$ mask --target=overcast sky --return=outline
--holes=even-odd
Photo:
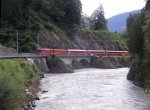
[[[81,0],[82,5],[82,9],[83,13],[88,15],[90,16],[94,10],[98,7],[100,3],[103,5],[105,14],[105,17],[108,18],[120,13],[127,12],[139,9],[142,9],[145,5],[145,4],[144,0]]]

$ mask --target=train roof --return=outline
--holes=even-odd
[[[99,51],[106,52],[104,51],[111,52],[129,52],[127,51],[118,51],[106,50],[88,50],[76,49],[57,49],[45,48],[37,48],[37,50],[62,50],[75,51],[93,51],[94,52]]]
[[[76,49],[68,49],[66,50],[73,51],[86,51],[88,50]]]

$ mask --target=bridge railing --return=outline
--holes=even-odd
[[[0,57],[1,59],[4,58],[26,58],[39,57],[45,57],[49,56],[44,54],[30,53],[0,53]]]

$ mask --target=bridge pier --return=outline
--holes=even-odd
[[[67,57],[62,56],[64,57],[60,56],[59,57],[65,64],[73,66],[72,65],[73,60],[74,60],[81,64],[84,64],[84,62],[87,62],[85,63],[90,64],[91,58],[91,56],[65,56]]]
[[[49,73],[48,72],[50,71],[48,67],[46,62],[46,58],[34,58],[35,63],[37,67],[38,67],[41,72]]]

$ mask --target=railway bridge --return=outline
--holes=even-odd
[[[0,53],[0,59],[4,59],[21,58],[35,58],[44,59],[50,55],[56,55],[58,57],[67,64],[72,64],[73,59],[74,60],[82,64],[82,63],[87,64],[85,63],[90,63],[91,57],[94,56],[101,56],[106,57],[110,56],[109,57],[116,56],[118,57],[123,56],[127,56],[131,55],[127,52],[129,51],[112,51],[96,50],[84,50],[68,49],[40,49],[39,48],[38,53]]]
[[[0,53],[0,59],[7,59],[22,58],[36,58],[43,59],[49,56],[48,54],[43,54],[29,53]],[[68,55],[70,56],[66,55],[55,55],[58,57],[66,64],[71,64],[73,60],[75,60],[79,62],[85,62],[89,63],[91,59],[91,56],[76,55]]]

